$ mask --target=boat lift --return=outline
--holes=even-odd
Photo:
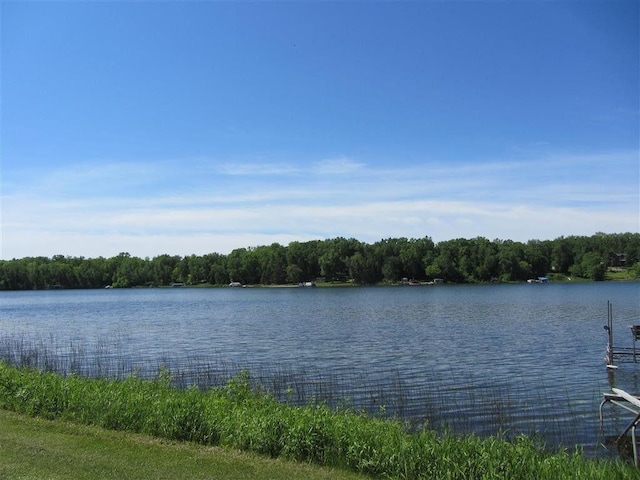
[[[632,395],[621,389],[612,388],[612,393],[604,393],[602,401],[599,408],[600,418],[600,426],[603,431],[603,408],[605,404],[610,403],[632,413],[634,417],[621,434],[616,439],[616,445],[619,445],[628,432],[631,431],[631,437],[633,453],[634,463],[636,467],[640,468],[640,461],[636,435],[636,431],[640,423],[640,398]]]
[[[640,397],[631,394],[621,389],[612,387],[612,393],[603,393],[603,398],[599,408],[601,430],[603,430],[603,409],[605,405],[609,403],[619,407],[633,415],[633,418],[622,432],[616,439],[615,443],[619,446],[628,433],[631,432],[631,439],[634,463],[636,467],[640,468],[640,449],[637,442],[637,430],[640,425]],[[614,347],[613,324],[613,305],[609,302],[607,303],[608,313],[607,325],[603,327],[607,332],[608,336],[607,349],[605,359],[608,369],[610,369],[610,380],[612,377],[613,371],[619,367],[613,361],[631,361],[636,364],[640,355],[640,349],[636,349],[636,343],[640,338],[640,325],[636,324],[630,325],[632,337],[632,346],[620,347]]]
[[[607,349],[605,359],[608,368],[616,369],[617,367],[614,360],[627,361],[631,360],[635,363],[638,363],[638,357],[640,357],[640,348],[636,348],[637,341],[640,340],[640,325],[636,324],[629,326],[631,330],[633,343],[631,347],[614,347],[613,326],[613,305],[609,302],[607,303],[608,311],[608,316],[607,325],[603,327],[607,331],[608,337]]]

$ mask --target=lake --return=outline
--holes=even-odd
[[[177,385],[217,385],[246,367],[254,380],[281,400],[297,404],[316,401],[362,409],[372,414],[400,417],[416,428],[426,426],[460,433],[495,434],[503,430],[509,438],[521,433],[534,434],[551,447],[581,445],[587,455],[608,455],[599,427],[598,408],[602,393],[614,386],[635,393],[640,391],[640,364],[626,363],[613,372],[605,368],[607,301],[613,304],[615,345],[632,346],[629,324],[640,323],[640,283],[594,283],[336,288],[197,288],[78,290],[0,292],[0,358],[86,375],[155,375],[162,365],[170,368]],[[607,435],[617,435],[629,418],[607,408]]]

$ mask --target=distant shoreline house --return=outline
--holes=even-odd
[[[608,262],[607,262],[609,267],[625,267],[626,265],[626,255],[623,253],[615,253],[611,252],[608,257]]]

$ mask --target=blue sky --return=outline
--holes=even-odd
[[[227,253],[235,248],[344,236],[371,243],[387,237],[431,238],[435,241],[479,236],[523,241],[573,235],[640,231],[640,50],[638,1],[428,2],[28,2],[1,2],[1,169],[2,204],[0,257],[5,259],[39,255],[112,256],[125,251],[135,255]]]

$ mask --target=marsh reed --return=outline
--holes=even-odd
[[[410,430],[416,432],[427,429],[461,435],[497,436],[511,441],[522,433],[538,439],[550,449],[573,448],[582,442],[585,428],[579,413],[571,412],[571,407],[560,409],[544,392],[531,396],[524,385],[500,384],[492,380],[471,378],[446,370],[426,372],[417,369],[401,371],[387,366],[380,366],[367,371],[344,369],[337,371],[296,367],[292,365],[266,365],[248,360],[243,362],[232,361],[212,355],[194,355],[179,357],[169,354],[133,356],[125,351],[122,339],[100,340],[90,344],[69,340],[61,341],[53,336],[45,338],[27,335],[0,336],[0,360],[10,365],[69,376],[74,375],[91,378],[124,380],[128,378],[155,379],[161,371],[168,374],[172,386],[181,389],[195,387],[202,391],[223,386],[243,372],[249,372],[248,381],[252,389],[267,394],[280,403],[293,406],[326,406],[333,409],[344,408],[363,413],[370,417],[400,420]]]

